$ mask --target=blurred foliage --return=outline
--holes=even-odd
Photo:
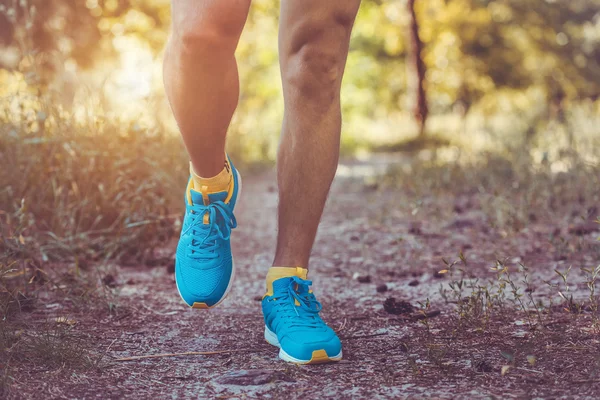
[[[600,0],[417,0],[415,5],[427,73],[425,85],[432,117],[431,132],[450,137],[465,133],[480,137],[490,130],[502,136],[509,130],[509,141],[528,141],[544,131],[549,120],[567,124],[575,109],[588,109],[592,115],[597,114],[600,91]],[[12,73],[0,75],[0,81],[22,79],[32,88],[53,92],[67,105],[75,104],[82,87],[98,89],[96,95],[118,110],[126,104],[118,118],[141,119],[140,115],[151,114],[159,117],[147,124],[162,130],[176,131],[162,92],[160,72],[161,53],[168,34],[171,0],[0,0],[0,43],[5,47],[0,52],[0,66]],[[364,0],[356,23],[344,86],[345,134],[343,144],[344,150],[353,150],[380,142],[395,142],[414,135],[418,131],[410,112],[414,97],[407,71],[409,15],[403,0]],[[242,99],[232,127],[231,150],[254,160],[274,157],[282,110],[277,51],[278,0],[255,0],[238,52],[242,82]],[[494,125],[481,119],[509,115],[514,122],[509,128]],[[455,117],[449,125],[448,116]]]

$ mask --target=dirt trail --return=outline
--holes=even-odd
[[[592,396],[600,390],[598,380],[569,385],[557,378],[556,371],[543,368],[543,358],[536,368],[522,364],[520,372],[501,376],[500,367],[506,363],[500,350],[518,345],[518,339],[476,337],[453,350],[451,339],[447,347],[427,344],[430,339],[436,343],[452,334],[443,328],[451,313],[439,294],[440,284],[448,282],[448,277],[436,277],[435,272],[443,268],[442,257],[456,259],[460,250],[464,251],[474,275],[490,277],[489,269],[497,258],[509,257],[525,262],[541,272],[566,267],[566,261],[554,261],[553,250],[544,238],[555,228],[543,221],[532,226],[524,233],[507,238],[486,226],[485,217],[477,208],[461,210],[460,214],[445,215],[437,205],[461,200],[426,198],[419,208],[405,201],[401,192],[393,188],[374,190],[359,175],[379,170],[384,167],[353,163],[341,167],[326,209],[313,254],[311,276],[315,292],[323,305],[323,317],[341,336],[344,348],[344,360],[338,364],[294,367],[277,359],[277,350],[264,341],[259,299],[263,292],[263,280],[274,250],[276,196],[273,172],[245,178],[243,198],[237,213],[239,228],[234,231],[233,240],[237,271],[236,282],[227,300],[215,309],[207,311],[192,310],[185,307],[177,294],[173,276],[163,267],[116,267],[119,314],[95,316],[76,315],[78,330],[89,333],[99,352],[105,351],[108,359],[165,353],[220,350],[242,350],[231,354],[150,359],[126,362],[111,361],[103,369],[67,374],[32,371],[23,383],[25,393],[34,398],[299,398],[307,396],[313,398],[525,398],[568,395]],[[443,312],[431,318],[429,330],[425,323],[384,312],[383,303],[389,297],[406,300],[414,305],[429,298],[433,309]],[[576,258],[592,264],[597,254],[581,252]],[[355,272],[366,276],[360,280],[353,278]],[[451,349],[440,355],[435,352],[442,348]]]

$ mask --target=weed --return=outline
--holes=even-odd
[[[185,181],[185,162],[179,142],[176,138],[140,130],[133,126],[124,129],[117,124],[78,123],[68,114],[42,102],[38,111],[44,114],[31,124],[23,114],[20,119],[5,111],[3,119],[0,110],[0,180],[5,183],[0,191],[0,208],[5,216],[4,229],[14,233],[11,237],[19,240],[21,246],[16,249],[14,239],[4,243],[1,250],[15,252],[28,244],[28,255],[37,255],[43,261],[54,261],[80,259],[100,260],[115,259],[143,259],[151,256],[154,248],[174,236],[175,228],[174,223],[179,217],[174,197],[166,194],[176,192]]]
[[[428,335],[431,335],[431,331],[429,317],[428,319],[429,312],[431,309],[431,304],[429,298],[427,298],[425,302],[421,302],[421,301],[418,302],[419,306],[419,311],[423,316],[425,318],[420,319],[419,322],[424,325],[427,331]]]
[[[430,361],[439,369],[443,371],[448,370],[447,357],[450,351],[450,346],[431,343],[427,343],[427,356]]]
[[[415,160],[411,165],[402,165],[396,168],[391,168],[383,183],[402,188],[407,193],[414,194],[413,201],[430,196],[453,198],[462,195],[476,195],[478,200],[474,206],[485,215],[490,227],[503,231],[505,235],[525,229],[534,221],[547,220],[555,220],[560,213],[556,212],[567,205],[578,204],[592,208],[600,202],[598,190],[600,186],[600,164],[587,162],[583,158],[572,152],[565,152],[562,159],[553,160],[558,165],[570,165],[566,171],[557,172],[546,162],[536,163],[529,154],[521,151],[502,156],[496,154],[464,155],[459,159],[448,162]],[[565,251],[569,251],[565,244],[557,242]],[[454,204],[447,204],[450,209]],[[560,241],[560,237],[556,236],[556,240]]]
[[[541,301],[537,303],[533,297],[534,289],[530,282],[529,277],[529,272],[528,274],[529,269],[523,264],[519,263],[523,273],[523,278],[522,282],[525,286],[525,293],[530,305],[534,308],[538,321],[538,326],[543,326],[542,309],[542,305]],[[533,326],[531,323],[530,321],[530,325]]]
[[[66,317],[59,317],[53,321],[49,321],[44,325],[32,330],[28,329],[21,330],[18,340],[8,352],[11,359],[20,362],[24,362],[34,365],[40,365],[46,368],[56,368],[60,367],[77,368],[83,368],[90,367],[92,363],[87,350],[88,347],[84,338],[77,335],[73,332],[73,328],[70,324],[70,319]]]
[[[578,314],[582,312],[584,308],[584,305],[575,301],[572,294],[570,290],[569,282],[568,278],[573,266],[569,266],[567,270],[563,272],[555,269],[555,273],[560,276],[562,284],[565,288],[561,290],[561,284],[554,285],[548,282],[545,282],[552,287],[557,288],[558,294],[562,300],[563,304],[563,307],[565,311]]]
[[[543,321],[541,309],[542,305],[536,302],[533,296],[533,289],[529,279],[528,268],[520,263],[517,275],[522,277],[520,283],[511,272],[505,262],[498,260],[492,269],[496,274],[496,279],[482,284],[480,279],[464,279],[464,269],[455,267],[461,263],[466,266],[466,258],[460,253],[460,260],[450,263],[445,260],[446,268],[440,272],[450,274],[451,280],[447,285],[450,290],[446,289],[444,285],[440,285],[440,294],[447,302],[456,304],[456,317],[460,323],[480,331],[485,331],[489,323],[494,317],[502,319],[508,309],[522,312],[527,317],[530,330],[543,325]],[[532,319],[529,312],[532,307],[537,317],[537,322]],[[459,271],[460,279],[454,278],[455,270]],[[512,306],[507,309],[507,301],[511,302]]]
[[[493,270],[497,272],[497,276],[498,282],[508,288],[512,296],[510,298],[518,310],[524,313],[527,317],[530,328],[534,329],[535,325],[530,316],[528,307],[526,305],[523,300],[530,286],[526,267],[519,263],[521,270],[517,271],[523,275],[522,282],[526,284],[525,288],[520,287],[517,281],[512,277],[509,269],[503,262],[498,260]],[[535,310],[539,312],[530,291],[528,298],[529,297]]]
[[[70,302],[75,307],[101,304],[110,313],[115,313],[118,305],[116,290],[97,283],[102,279],[94,269],[99,265],[107,265],[110,260],[141,263],[153,258],[155,248],[161,247],[175,235],[181,206],[179,197],[170,195],[180,191],[185,183],[187,163],[179,138],[140,129],[134,124],[124,124],[104,118],[101,110],[88,119],[83,119],[53,103],[45,94],[20,93],[17,97],[5,99],[0,104],[0,251],[0,311],[6,321],[22,311],[32,308],[40,291],[52,291],[64,302]],[[46,336],[58,342],[62,335]],[[38,338],[36,342],[43,346],[42,338]],[[60,272],[51,271],[55,264]]]
[[[10,370],[8,365],[2,365],[0,368],[0,397],[4,398],[8,398],[10,393],[11,383],[12,378],[9,374]]]
[[[586,274],[586,285],[589,291],[589,295],[588,297],[589,303],[589,307],[591,312],[592,318],[592,324],[593,328],[597,330],[600,328],[599,325],[598,316],[599,306],[598,297],[596,293],[596,283],[600,274],[600,264],[596,268],[592,269],[581,268],[581,271]]]
[[[440,294],[447,301],[456,304],[456,315],[459,322],[459,326],[467,326],[481,331],[485,331],[493,310],[496,308],[501,308],[504,295],[504,285],[499,285],[497,293],[493,293],[487,284],[480,284],[480,279],[473,279],[465,278],[465,272],[463,268],[455,267],[461,263],[466,268],[467,262],[461,251],[458,260],[450,263],[443,259],[446,268],[439,273],[449,274],[452,282],[448,282],[449,292],[442,284],[440,288]],[[454,277],[458,270],[460,278]]]

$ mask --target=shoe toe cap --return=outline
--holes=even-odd
[[[192,306],[196,303],[204,303],[206,306],[211,307],[220,301],[226,293],[231,277],[231,267],[219,267],[208,269],[199,269],[187,267],[177,262],[175,270],[177,286],[180,294],[183,299],[188,305]]]
[[[314,351],[324,350],[329,358],[339,356],[342,349],[341,343],[339,338],[332,330],[328,329],[326,332],[317,334],[309,332],[299,332],[299,334],[286,336],[281,341],[281,346],[288,355],[296,359],[303,361],[311,361]]]

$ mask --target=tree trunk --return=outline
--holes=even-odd
[[[419,36],[419,27],[415,11],[415,4],[416,0],[407,0],[408,11],[410,16],[409,31],[409,44],[410,49],[407,62],[409,73],[409,79],[414,80],[411,86],[414,91],[415,100],[413,114],[419,128],[419,133],[422,138],[425,134],[425,126],[428,114],[427,98],[424,86],[426,67],[422,59],[422,54],[423,44]]]

